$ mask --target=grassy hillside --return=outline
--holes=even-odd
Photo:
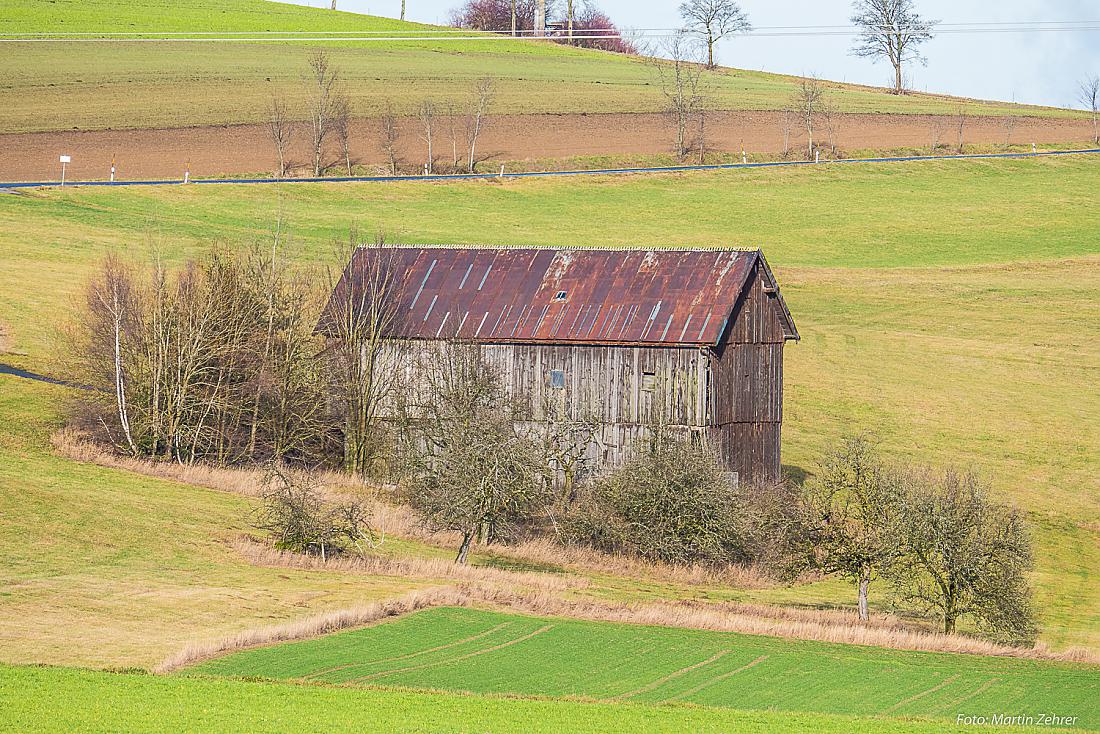
[[[127,42],[4,43],[18,64],[8,64],[0,91],[0,132],[207,125],[263,121],[273,90],[279,90],[294,106],[303,104],[301,82],[312,43],[247,43],[131,43]],[[652,69],[641,59],[546,44],[496,39],[483,41],[352,42],[328,44],[347,84],[356,115],[377,116],[384,100],[392,100],[398,110],[411,113],[426,95],[442,102],[461,102],[474,79],[490,74],[501,80],[494,112],[618,112],[657,111],[663,105]],[[0,7],[0,34],[144,34],[163,37],[175,33],[365,32],[414,32],[428,27],[381,18],[257,0],[183,0],[167,3],[108,0],[9,0]],[[726,68],[712,76],[712,97],[721,109],[774,110],[786,104],[795,86],[791,77]],[[852,112],[953,113],[960,101],[920,94],[900,98],[878,90],[836,83],[829,95],[838,110]],[[970,114],[1073,115],[1067,110],[977,102],[965,104]]]
[[[293,233],[293,247],[303,261],[321,261],[353,222],[368,234],[382,227],[397,241],[538,244],[729,244],[762,246],[776,269],[804,339],[787,350],[784,461],[805,470],[838,435],[864,428],[875,431],[887,453],[899,460],[978,467],[1000,495],[1024,508],[1037,530],[1039,572],[1035,576],[1047,642],[1100,646],[1100,532],[1100,488],[1095,475],[1100,435],[1100,394],[1089,389],[1100,361],[1100,214],[1095,195],[1096,160],[1074,159],[887,165],[788,171],[744,171],[655,177],[371,186],[332,184],[323,185],[54,190],[0,197],[0,320],[10,327],[17,353],[3,359],[48,372],[52,367],[50,331],[96,258],[113,248],[143,259],[155,249],[176,263],[214,239],[245,244],[262,238],[280,211]],[[56,387],[15,394],[9,379],[0,394],[29,421],[17,443],[33,443],[35,452],[2,478],[5,497],[29,486],[46,495],[66,490],[71,464],[45,455],[44,436],[62,397]],[[850,603],[851,591],[837,582],[801,587],[726,594],[731,598],[804,604]],[[704,592],[609,581],[591,592],[619,598]],[[124,502],[131,485],[155,497],[159,484],[115,484],[102,475],[116,502]],[[30,574],[41,562],[24,542],[8,546]],[[22,626],[34,599],[4,617]],[[60,582],[47,598],[67,609]],[[47,515],[28,522],[40,538]],[[871,590],[875,604],[886,604],[880,590]]]
[[[959,714],[976,716],[993,711],[1019,715],[1042,709],[1077,715],[1080,728],[1100,728],[1100,669],[961,655],[905,652],[711,632],[520,616],[476,610],[443,608],[420,612],[389,623],[306,641],[258,648],[211,661],[192,669],[199,674],[303,680],[340,684],[401,686],[484,693],[583,697],[640,703],[685,703],[743,709],[956,719]]]
[[[874,731],[881,734],[924,734],[971,731],[971,727],[932,722],[858,718],[834,715],[731,711],[682,706],[654,706],[506,698],[439,693],[322,687],[210,679],[121,674],[51,668],[16,668],[0,666],[0,704],[5,712],[0,727],[14,731],[61,732],[128,732],[140,734],[210,731],[257,734],[292,731],[361,732],[483,732],[537,734],[593,734],[610,730],[669,733],[762,734],[779,731],[795,734],[844,734],[855,731]],[[1033,734],[1040,728],[984,726],[982,732]]]

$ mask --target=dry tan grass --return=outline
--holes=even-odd
[[[469,601],[465,595],[449,587],[440,587],[414,592],[386,601],[313,616],[294,622],[243,631],[214,642],[192,644],[166,659],[155,668],[153,672],[166,673],[229,652],[281,642],[306,639],[350,628],[363,626],[383,619],[433,606],[465,606]]]
[[[0,324],[0,354],[7,353],[11,348],[11,339],[9,330],[2,321]]]
[[[535,572],[515,571],[490,567],[460,565],[449,559],[393,558],[382,556],[352,556],[331,558],[323,561],[318,557],[279,551],[246,538],[241,538],[233,543],[235,549],[250,562],[257,565],[315,570],[329,570],[354,573],[433,579],[451,579],[521,586],[550,591],[563,591],[587,588],[589,580],[579,576]]]
[[[962,635],[949,635],[918,629],[890,615],[876,615],[869,624],[861,624],[854,613],[841,610],[815,610],[763,605],[687,601],[639,605],[563,597],[560,592],[585,588],[587,579],[556,574],[458,566],[445,559],[391,558],[337,559],[328,561],[276,551],[246,540],[238,540],[234,547],[252,563],[262,565],[455,580],[456,584],[407,595],[394,600],[310,618],[295,623],[243,632],[216,643],[195,645],[163,662],[159,669],[173,669],[221,652],[279,641],[309,637],[430,606],[474,604],[533,614],[592,620],[722,631],[902,649],[977,654],[1100,664],[1100,655],[1084,647],[1055,652],[1041,643],[1032,648],[1014,648]],[[694,584],[765,585],[768,581],[751,569],[677,568],[575,548],[564,548],[545,540],[533,540],[507,547],[506,557],[550,566]],[[263,472],[150,462],[119,457],[85,441],[75,432],[66,429],[52,436],[55,448],[69,458],[249,496],[258,495]],[[457,546],[457,537],[425,531],[406,507],[378,502],[374,520],[386,534]],[[340,474],[321,475],[324,488],[335,495],[362,490]]]
[[[512,545],[474,548],[523,562],[624,577],[696,585],[726,585],[742,588],[765,588],[775,585],[763,572],[751,567],[730,565],[722,568],[665,564],[605,553],[581,547],[564,547],[549,539],[532,539]],[[52,435],[53,446],[63,456],[78,461],[131,471],[140,474],[255,497],[261,493],[264,471],[255,469],[221,468],[204,465],[184,465],[168,462],[156,462],[119,456],[89,441],[78,431],[66,428]],[[430,532],[423,527],[409,508],[376,496],[371,521],[383,535],[420,540],[431,545],[457,548],[461,539],[456,533]],[[378,488],[360,484],[338,472],[325,472],[314,475],[322,491],[332,497],[369,491],[379,494]]]

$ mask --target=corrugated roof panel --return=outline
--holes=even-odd
[[[398,314],[391,336],[406,338],[456,338],[487,342],[555,342],[711,345],[717,343],[754,264],[760,256],[758,251],[730,250],[630,250],[428,247],[364,247],[357,250],[340,286],[346,291],[346,279],[385,269],[393,278]]]

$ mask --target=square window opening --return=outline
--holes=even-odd
[[[550,386],[553,388],[564,389],[565,385],[565,375],[564,370],[552,369],[554,370],[550,370]]]

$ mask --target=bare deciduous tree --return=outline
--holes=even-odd
[[[687,0],[680,5],[679,10],[688,31],[700,37],[707,47],[707,68],[715,69],[714,45],[720,40],[730,34],[749,31],[752,27],[746,14],[735,0]]]
[[[1018,119],[1015,115],[1007,115],[1002,120],[1002,126],[1004,133],[1004,146],[1007,150],[1010,147],[1013,133],[1016,127]]]
[[[445,342],[418,355],[417,383],[408,387],[401,402],[401,453],[406,476],[405,489],[409,501],[428,529],[458,532],[462,538],[455,563],[465,564],[476,537],[488,543],[506,539],[543,506],[546,488],[537,444],[516,431],[517,408],[508,401],[496,371],[482,359],[478,347]]]
[[[1026,575],[1032,568],[1033,556],[1029,535],[1022,519],[1016,512],[989,499],[987,490],[974,475],[948,472],[940,476],[911,472],[907,475],[908,489],[905,495],[904,522],[900,525],[905,552],[905,564],[895,583],[902,599],[916,604],[924,611],[935,610],[941,616],[944,633],[955,633],[959,617],[970,615],[982,629],[1002,641],[1028,644],[1035,640],[1036,626]]]
[[[335,264],[327,270],[327,281],[333,296],[323,316],[323,327],[330,344],[328,363],[331,379],[343,425],[343,463],[346,471],[362,476],[368,476],[374,468],[379,446],[379,430],[384,402],[393,394],[398,379],[393,365],[386,361],[386,343],[390,331],[398,323],[397,290],[400,286],[390,257],[384,252],[385,239],[380,234],[374,244],[375,252],[368,256],[356,257],[357,237],[353,230],[346,246],[337,248]],[[345,278],[343,265],[348,263],[352,277]]]
[[[1081,82],[1079,90],[1079,100],[1086,110],[1090,112],[1093,127],[1095,144],[1100,144],[1100,75],[1094,75]]]
[[[675,153],[682,161],[691,149],[688,133],[692,120],[704,117],[706,113],[706,98],[703,80],[704,66],[695,56],[690,39],[683,34],[677,34],[666,42],[664,50],[668,59],[653,59],[652,66],[656,71],[662,94],[666,102],[666,107],[675,125]]]
[[[430,174],[434,173],[434,162],[435,158],[433,147],[436,117],[436,103],[430,99],[425,99],[418,109],[417,116],[421,126],[421,139],[426,143],[426,160],[425,173]]]
[[[288,153],[295,131],[295,123],[291,120],[286,101],[276,92],[272,97],[269,113],[268,128],[276,152],[278,168],[277,177],[282,178],[286,176],[289,164]]]
[[[335,101],[332,110],[332,128],[340,147],[348,176],[352,176],[352,160],[350,154],[350,115],[349,102],[345,96],[339,95]]]
[[[386,159],[391,175],[397,176],[400,161],[398,151],[398,146],[400,138],[400,129],[397,117],[390,102],[387,102],[379,121],[380,129],[379,146]]]
[[[924,58],[919,52],[919,46],[933,38],[933,30],[938,21],[926,21],[915,12],[913,0],[856,0],[853,6],[854,13],[850,21],[859,28],[860,33],[852,52],[857,57],[886,58],[895,70],[894,94],[904,94],[903,65],[912,61],[925,62]]]
[[[471,97],[469,110],[466,119],[466,140],[468,148],[467,173],[474,173],[479,159],[477,155],[477,144],[486,124],[486,116],[495,98],[496,86],[495,80],[489,76],[479,80],[474,86]]]
[[[796,115],[796,111],[789,106],[785,106],[780,112],[780,122],[783,133],[783,158],[786,159],[790,154],[790,139],[793,126]]]
[[[891,569],[902,553],[898,523],[899,504],[897,483],[879,459],[873,447],[865,438],[847,440],[834,454],[824,460],[817,475],[805,484],[803,496],[803,537],[811,565],[827,573],[839,574],[857,584],[859,619],[865,622],[869,620],[868,599],[869,586],[875,577]]]
[[[946,126],[946,121],[938,115],[934,115],[931,119],[930,124],[930,153],[935,154],[939,148]]]
[[[803,77],[791,100],[791,106],[802,124],[807,136],[807,156],[811,161],[814,157],[815,144],[814,137],[815,125],[825,98],[825,89],[819,80],[815,77]]]
[[[309,65],[311,72],[307,85],[311,135],[313,173],[315,177],[321,177],[328,166],[325,160],[325,142],[335,129],[335,120],[340,109],[349,106],[345,94],[339,81],[338,71],[332,64],[326,51],[318,50],[309,57]]]
[[[964,107],[960,106],[956,109],[955,118],[956,142],[956,154],[962,154],[964,150],[964,135],[967,117],[966,111]]]

